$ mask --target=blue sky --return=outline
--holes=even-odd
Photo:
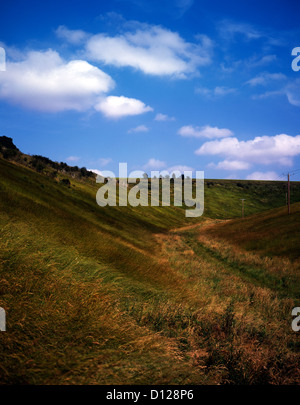
[[[300,45],[300,5],[293,1],[222,1],[170,0],[53,1],[13,1],[3,3],[0,18],[0,43],[6,52],[6,72],[0,71],[0,109],[1,135],[11,136],[19,148],[26,153],[43,155],[55,160],[99,170],[113,170],[117,175],[119,162],[128,162],[128,170],[204,170],[206,178],[277,179],[284,173],[300,169],[300,73],[292,70],[292,49]],[[300,180],[299,170],[291,179]]]

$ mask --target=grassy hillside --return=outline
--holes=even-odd
[[[98,187],[92,178],[84,178],[65,171],[50,176],[48,167],[39,170],[16,161],[0,160],[0,247],[0,304],[7,312],[7,333],[0,333],[0,382],[6,384],[17,383],[28,384],[132,384],[289,383],[299,382],[299,348],[297,337],[290,327],[290,312],[299,297],[290,282],[291,271],[300,270],[288,259],[279,258],[273,264],[255,255],[245,263],[241,252],[235,258],[223,257],[205,231],[220,222],[217,218],[240,216],[239,198],[247,194],[252,212],[258,212],[282,204],[281,183],[241,182],[211,181],[206,185],[205,216],[195,220],[185,219],[183,208],[167,207],[98,207],[94,198]],[[70,186],[58,181],[62,178],[69,178]]]
[[[270,257],[275,256],[279,256],[286,257],[293,260],[298,260],[300,256],[300,203],[291,204],[291,212],[288,216],[288,211],[286,206],[264,212],[241,219],[237,219],[228,223],[221,223],[206,231],[208,235],[224,239],[231,243],[242,247],[250,251],[255,251]]]
[[[286,202],[287,182],[281,181],[260,181],[238,180],[205,180],[205,216],[212,218],[227,219],[242,217],[242,204],[241,199],[245,199],[245,216],[249,215],[273,208],[285,206]],[[300,201],[300,182],[291,182],[291,203],[295,203]]]
[[[184,381],[190,379],[188,366],[183,363],[172,339],[159,336],[152,328],[141,327],[129,313],[132,305],[148,301],[154,303],[171,299],[178,304],[184,294],[180,287],[181,279],[156,252],[157,248],[153,234],[185,221],[183,209],[147,209],[117,208],[100,209],[95,202],[96,185],[73,180],[70,188],[30,169],[0,160],[1,184],[0,218],[1,224],[1,285],[0,305],[7,310],[8,333],[0,334],[1,343],[0,382],[35,383],[89,382],[112,383],[138,382],[142,383]],[[174,358],[174,372],[170,374],[168,369]]]

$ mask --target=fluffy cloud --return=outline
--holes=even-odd
[[[250,168],[252,166],[247,162],[236,160],[225,160],[220,162],[216,165],[214,164],[210,164],[209,167],[222,170],[245,170]]]
[[[68,110],[85,111],[93,107],[98,111],[102,112],[106,117],[118,118],[130,115],[136,115],[144,113],[153,109],[139,100],[132,98],[112,96],[105,97],[105,93],[114,88],[115,84],[112,78],[100,69],[82,60],[64,61],[56,51],[49,50],[44,52],[29,51],[20,62],[7,62],[7,71],[0,78],[0,98],[19,105],[39,111],[56,112]]]
[[[70,62],[66,62],[60,57],[58,53],[52,50],[44,52],[29,52],[21,62],[7,62],[7,69],[4,75],[0,75],[0,98],[35,110],[53,112],[68,110],[84,111],[93,106],[100,95],[109,91],[114,87],[114,82],[111,77],[96,67],[83,60],[74,60]]]
[[[145,74],[183,78],[192,73],[196,72],[198,67],[210,64],[211,58],[212,42],[208,37],[203,35],[197,37],[197,43],[191,43],[187,42],[177,33],[158,26],[144,25],[140,24],[134,32],[130,31],[124,33],[113,37],[102,33],[89,38],[86,44],[86,50],[89,58],[119,67],[128,66],[140,70]]]
[[[196,94],[200,94],[206,96],[210,98],[226,96],[226,95],[236,93],[237,91],[237,89],[223,86],[218,86],[213,89],[211,89],[203,87],[199,87],[195,89]]]
[[[155,116],[155,120],[158,121],[174,121],[175,119],[175,117],[169,117],[168,115],[160,113],[159,113]]]
[[[228,129],[224,128],[221,129],[217,127],[212,127],[208,125],[207,126],[199,127],[194,127],[191,125],[187,125],[189,126],[185,126],[181,127],[178,131],[178,134],[185,137],[192,137],[201,138],[201,137],[213,139],[214,138],[220,138],[229,137],[233,135],[232,131]]]
[[[276,180],[278,177],[277,173],[272,171],[264,172],[257,172],[259,171],[252,173],[251,174],[247,176],[247,180]]]
[[[284,74],[280,73],[270,73],[264,72],[249,80],[245,83],[253,86],[262,85],[266,85],[273,81],[281,81],[286,80],[286,76]]]
[[[164,161],[160,161],[160,160],[154,158],[150,158],[149,161],[142,167],[146,170],[158,170],[162,169],[166,167],[166,163]]]
[[[103,113],[106,117],[113,118],[121,118],[126,116],[130,116],[142,114],[149,111],[154,110],[150,106],[146,106],[144,103],[139,100],[133,98],[129,98],[122,96],[108,96],[95,105],[95,109]]]
[[[87,33],[81,30],[70,30],[66,27],[62,25],[57,28],[55,32],[58,37],[59,38],[64,40],[72,44],[77,45],[82,44],[87,39],[88,35]]]
[[[178,172],[183,173],[185,171],[193,171],[194,169],[192,167],[184,165],[177,165],[170,167],[166,170],[171,174],[174,172]]]
[[[149,130],[150,129],[146,126],[144,125],[140,125],[134,128],[130,128],[132,129],[128,130],[128,133],[133,133],[144,132],[148,132]]]
[[[225,138],[225,139],[206,142],[195,152],[198,155],[219,155],[224,156],[229,160],[237,160],[250,163],[265,164],[265,165],[274,163],[288,166],[292,165],[294,157],[300,154],[300,135],[294,136],[283,134],[273,136],[267,136],[257,137],[251,140],[245,141],[240,141],[234,137]]]
[[[80,159],[80,157],[76,156],[70,156],[66,158],[66,161],[74,163],[79,161]]]

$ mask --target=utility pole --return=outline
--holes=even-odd
[[[244,203],[245,199],[241,199],[242,203],[242,218],[244,218]]]
[[[290,214],[290,173],[288,173],[288,214]]]

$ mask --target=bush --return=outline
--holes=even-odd
[[[71,185],[70,180],[66,178],[64,178],[60,180],[60,183],[68,187],[72,186]]]

